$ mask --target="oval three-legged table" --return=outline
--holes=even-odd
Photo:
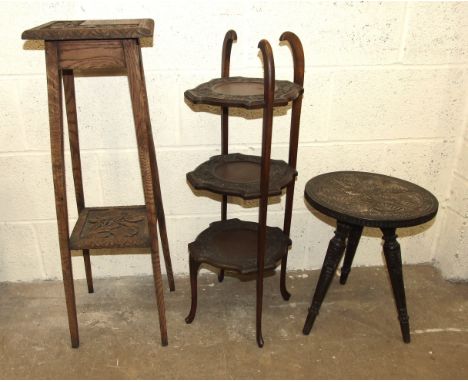
[[[316,209],[324,214],[337,220],[337,226],[334,237],[330,241],[313,298],[303,330],[303,334],[309,334],[337,267],[344,253],[345,257],[341,271],[340,283],[345,284],[349,275],[352,263],[364,226],[380,228],[383,234],[383,250],[398,312],[403,341],[409,344],[410,340],[409,318],[407,311],[402,269],[400,246],[397,240],[396,228],[415,226],[431,220],[436,214],[438,209],[438,201],[432,194],[423,188],[407,181],[379,174],[351,171],[339,171],[320,175],[309,180],[305,188],[305,199]]]

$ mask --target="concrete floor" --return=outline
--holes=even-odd
[[[412,343],[408,345],[402,342],[389,282],[385,268],[353,268],[346,286],[341,286],[335,278],[312,332],[308,337],[301,333],[309,302],[318,277],[318,271],[304,272],[289,272],[288,284],[292,297],[288,303],[282,300],[279,291],[279,275],[275,274],[265,280],[263,327],[265,347],[259,350],[255,340],[255,282],[226,277],[221,285],[214,274],[200,275],[198,312],[194,322],[189,326],[183,321],[190,304],[188,278],[176,279],[176,292],[166,294],[169,347],[161,348],[152,277],[134,277],[95,280],[95,294],[87,294],[84,281],[76,281],[77,302],[81,344],[79,349],[71,349],[70,344],[61,282],[0,283],[0,379],[87,379],[174,379],[266,379],[342,379],[369,378],[468,379],[468,285],[445,282],[431,266],[404,266],[412,337]]]

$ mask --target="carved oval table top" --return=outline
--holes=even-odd
[[[323,213],[338,220],[351,224],[376,227],[407,227],[421,224],[430,220],[436,215],[438,208],[438,201],[432,193],[413,183],[393,177],[373,173],[350,171],[341,171],[322,174],[309,180],[305,188],[305,198],[314,208]]]

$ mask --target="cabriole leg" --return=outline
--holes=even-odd
[[[261,348],[264,346],[264,342],[262,332],[262,315],[263,293],[263,272],[258,272],[261,274],[257,274],[257,287],[256,310],[256,338],[258,346]]]
[[[201,263],[196,262],[190,255],[189,257],[190,280],[191,288],[191,308],[189,313],[185,320],[186,323],[189,324],[194,320],[196,312],[197,306],[197,279],[198,271]]]
[[[283,230],[285,234],[289,237],[290,235],[290,231],[292,215],[293,200],[295,181],[294,181],[287,187],[286,196],[286,202],[284,222],[284,226]],[[286,284],[286,273],[288,254],[289,249],[287,249],[287,252],[282,259],[281,263],[280,280],[280,291],[282,296],[284,300],[288,301],[292,295],[287,291]]]

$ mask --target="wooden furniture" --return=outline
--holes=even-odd
[[[89,249],[108,248],[150,247],[151,253],[162,345],[168,344],[158,244],[157,222],[159,227],[170,290],[175,289],[156,159],[148,107],[148,102],[140,46],[140,38],[153,36],[154,22],[150,19],[132,20],[107,20],[55,21],[24,31],[22,39],[36,39],[45,40],[45,47],[53,177],[60,249],[65,293],[72,347],[79,347],[79,338],[71,257],[71,250],[82,250],[84,259],[89,293],[93,293],[93,286]],[[124,206],[97,208],[85,206],[80,156],[74,77],[75,71],[88,69],[125,69],[128,78],[137,139],[139,159],[144,191],[145,206]],[[65,179],[64,137],[62,111],[62,80],[64,89],[74,184],[79,218],[69,237],[68,214]]]
[[[261,330],[261,325],[264,270],[276,268],[278,262],[282,261],[280,289],[285,300],[289,299],[290,295],[286,289],[285,276],[288,247],[292,244],[289,237],[296,170],[296,163],[304,73],[304,58],[302,46],[298,37],[290,32],[283,33],[279,41],[287,41],[291,47],[294,63],[294,82],[275,80],[275,69],[271,45],[265,40],[261,40],[259,44],[264,64],[264,78],[229,77],[229,71],[232,42],[237,40],[236,33],[232,30],[227,32],[223,44],[221,77],[200,85],[185,92],[185,98],[196,104],[207,104],[221,107],[221,154],[213,157],[186,175],[187,179],[194,189],[206,190],[222,195],[221,220],[213,223],[205,230],[188,246],[192,295],[191,310],[185,321],[190,324],[195,316],[197,304],[197,273],[202,262],[220,268],[219,281],[223,280],[225,268],[243,274],[256,273],[257,280],[256,333],[258,346],[262,347],[264,343]],[[235,107],[249,109],[263,109],[262,157],[235,153],[228,154],[228,125],[229,107]],[[292,100],[292,105],[289,154],[289,162],[270,159],[272,134],[273,110],[275,106],[287,105]],[[227,208],[228,196],[236,196],[246,199],[259,198],[259,223],[227,218]],[[266,226],[268,196],[278,195],[286,188],[286,208],[283,229]]]
[[[303,334],[309,334],[337,267],[346,249],[343,265],[341,269],[340,283],[345,284],[349,275],[352,263],[364,226],[380,228],[383,234],[383,248],[398,313],[404,343],[410,343],[410,334],[402,270],[401,252],[396,233],[396,228],[415,226],[429,221],[436,215],[438,208],[438,201],[430,192],[410,182],[383,175],[363,172],[343,171],[323,174],[309,180],[305,188],[305,199],[318,211],[337,220],[337,227],[334,236],[330,242],[305,324],[303,330]]]

